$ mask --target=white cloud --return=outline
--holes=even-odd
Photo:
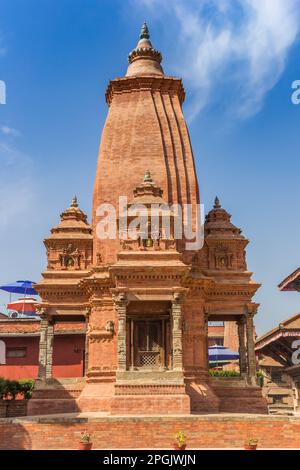
[[[3,127],[2,125],[0,129],[2,133],[3,134],[7,136],[17,137],[21,135],[20,131],[17,130],[17,129],[4,125]]]
[[[300,26],[300,0],[150,0],[139,0],[139,4],[154,16],[169,20],[163,22],[170,29],[170,23],[175,23],[178,29],[177,40],[174,44],[177,59],[176,72],[181,74],[194,94],[193,106],[190,110],[191,118],[206,106],[217,101],[222,91],[230,94],[229,104],[230,111],[241,117],[247,117],[255,114],[261,109],[265,96],[276,84],[283,73],[290,48],[296,41]]]

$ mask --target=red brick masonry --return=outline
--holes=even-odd
[[[251,438],[258,438],[260,448],[295,448],[300,449],[300,417],[285,417],[254,415],[223,415],[181,416],[143,417],[67,417],[49,417],[13,418],[0,420],[0,449],[76,449],[80,432],[86,428],[92,435],[94,449],[137,449],[141,448],[156,449],[162,448],[171,449],[174,434],[181,429],[186,435],[189,448],[242,448],[245,440]]]

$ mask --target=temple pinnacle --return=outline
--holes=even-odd
[[[142,26],[140,35],[140,39],[149,39],[150,37],[148,27],[146,23],[146,22],[145,20]]]
[[[71,207],[75,207],[76,208],[78,207],[78,203],[76,195],[74,195],[74,196],[71,203]]]
[[[218,209],[221,208],[221,205],[218,197],[216,196],[214,203],[214,209]]]
[[[152,183],[153,181],[149,170],[147,170],[145,171],[144,180],[143,179],[144,183],[148,183],[148,182]]]

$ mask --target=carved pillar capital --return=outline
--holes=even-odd
[[[37,309],[38,314],[41,320],[46,319],[44,318],[48,318],[47,309],[41,306],[38,306]]]
[[[240,325],[245,325],[246,323],[246,316],[244,315],[242,316],[238,319],[236,323],[237,323],[238,327]]]
[[[86,319],[88,320],[91,314],[91,307],[87,307],[84,312]]]
[[[173,295],[172,300],[172,304],[175,303],[182,303],[183,299],[183,293],[181,292],[174,292]]]
[[[128,301],[127,296],[125,292],[121,292],[117,294],[113,294],[113,300],[116,307],[118,310],[121,306],[121,308],[125,306],[126,307],[128,303]]]
[[[254,317],[256,314],[258,310],[259,304],[252,302],[245,305],[245,312],[246,316],[250,316]]]

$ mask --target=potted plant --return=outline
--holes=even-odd
[[[174,449],[177,450],[185,450],[186,448],[186,438],[185,434],[181,431],[178,431],[175,436]]]
[[[259,440],[251,438],[247,440],[244,445],[244,449],[247,450],[255,450],[257,449],[258,441]]]
[[[88,433],[86,429],[85,431],[81,432],[80,440],[79,445],[79,450],[91,450],[92,446],[91,438],[91,434]]]

